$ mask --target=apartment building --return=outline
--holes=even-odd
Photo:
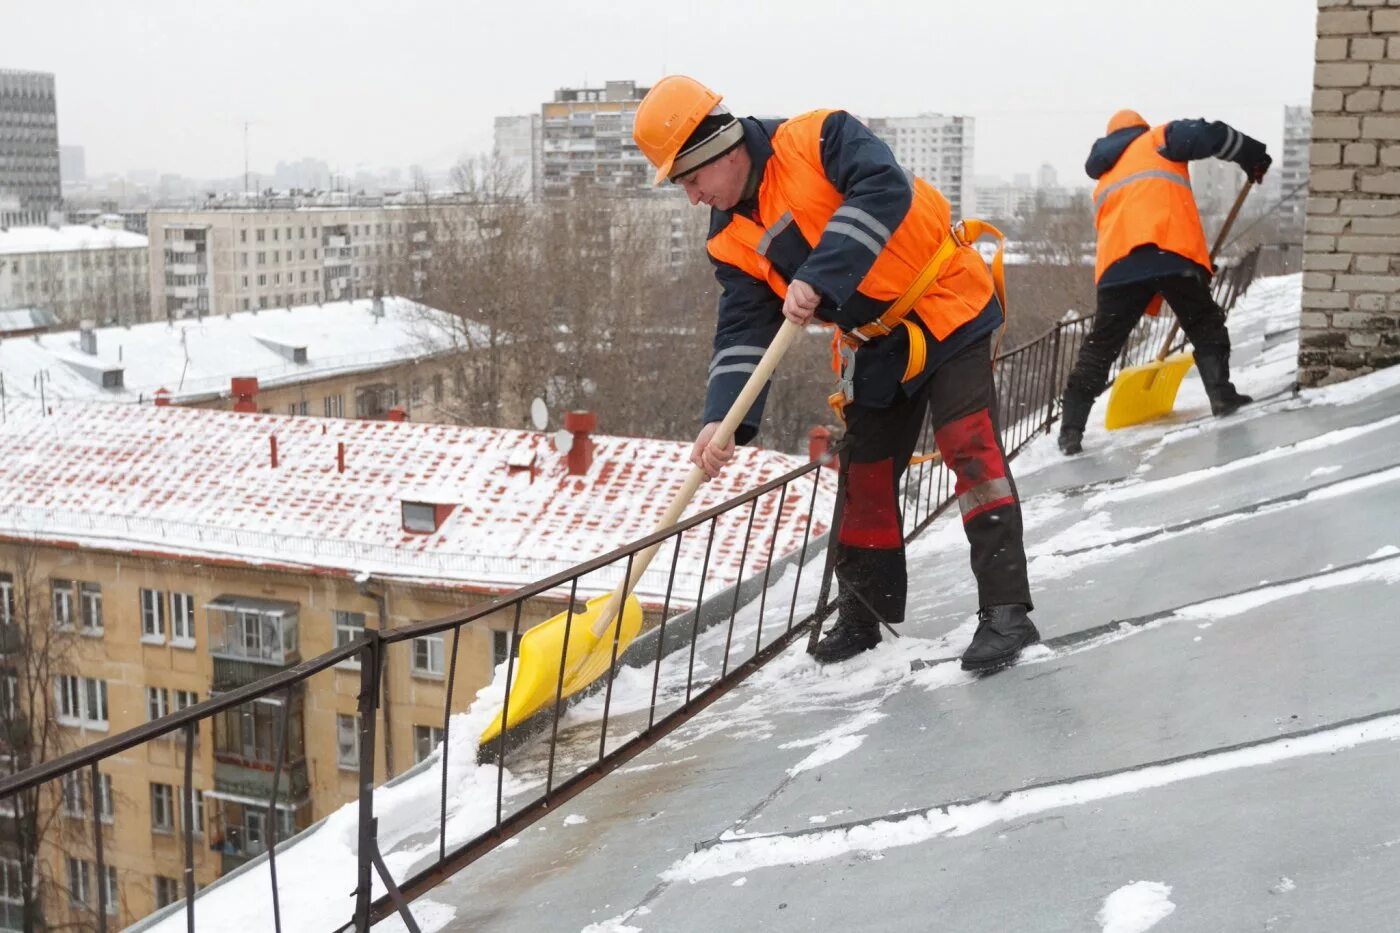
[[[87,327],[44,333],[29,340],[0,342],[0,369],[10,398],[138,404],[156,402],[189,407],[227,409],[240,401],[262,412],[340,418],[385,419],[397,407],[411,420],[453,421],[451,404],[469,390],[462,353],[481,334],[465,332],[461,319],[408,299],[393,297],[140,324],[133,326]]]
[[[447,205],[425,203],[420,205],[348,204],[343,207],[315,206],[291,197],[264,200],[247,207],[242,200],[191,210],[155,210],[148,214],[151,317],[154,321],[346,300],[411,290],[422,281],[434,239],[464,225],[466,214]]]
[[[0,231],[0,309],[35,308],[50,312],[59,320],[73,325],[83,320],[126,324],[147,320],[150,306],[147,238],[141,235],[98,225],[15,226]]]
[[[637,86],[634,81],[609,81],[601,88],[560,88],[552,101],[542,104],[540,117],[539,182],[535,195],[543,197],[568,197],[583,188],[594,186],[605,191],[636,196],[677,196],[676,188],[653,186],[654,170],[632,140],[632,131],[636,110],[650,88]]]
[[[1278,183],[1281,199],[1279,210],[1282,231],[1296,242],[1300,242],[1303,231],[1308,185],[1312,136],[1312,110],[1306,105],[1284,107],[1283,142],[1282,159],[1278,169]]]
[[[687,443],[595,436],[592,416],[569,418],[569,444],[541,433],[406,423],[331,422],[282,416],[129,405],[12,403],[0,431],[0,595],[0,668],[10,697],[22,696],[33,667],[17,663],[38,632],[56,634],[50,702],[32,710],[7,706],[9,735],[25,735],[39,717],[57,725],[64,748],[79,747],[312,658],[375,627],[400,626],[465,610],[649,532],[684,471]],[[200,729],[192,757],[196,880],[201,886],[264,852],[274,831],[282,839],[357,798],[359,671],[350,663],[328,669],[277,698],[250,703]],[[183,742],[152,741],[101,763],[96,796],[78,780],[53,789],[54,833],[43,846],[44,902],[52,922],[92,923],[98,884],[106,886],[112,925],[126,925],[181,896]],[[452,637],[431,636],[406,644],[387,658],[387,693],[378,724],[377,780],[404,772],[440,743]],[[791,495],[782,502],[764,498],[754,526],[775,529],[775,547],[742,548],[749,509],[721,519],[706,579],[711,588],[760,571],[767,557],[800,548],[810,499]],[[464,629],[456,646],[452,710],[463,711],[507,654],[513,614],[505,613]],[[693,603],[704,565],[705,535],[682,547],[673,582],[668,565],[650,570],[637,589],[645,607]],[[799,458],[743,447],[733,470],[702,488],[694,507],[701,510],[796,467]],[[561,611],[568,592],[531,601],[522,618],[527,627]],[[834,479],[822,471],[813,535],[823,531],[834,500]],[[579,596],[607,592],[625,572],[621,565],[584,578]],[[92,820],[102,820],[106,873],[97,877]],[[280,737],[286,737],[274,821],[268,823]],[[0,851],[0,875],[12,876],[19,856]]]
[[[47,73],[0,69],[0,227],[47,224],[51,214],[60,207],[62,196],[54,75]]]
[[[924,113],[916,116],[872,117],[866,121],[871,131],[889,145],[900,164],[936,187],[949,199],[954,220],[971,215],[975,204],[974,165],[975,122],[974,117]]]
[[[540,158],[541,148],[541,114],[526,114],[496,117],[494,123],[494,151],[502,166],[518,186],[522,195],[532,198],[541,190],[543,165]]]

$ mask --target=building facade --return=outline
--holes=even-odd
[[[75,325],[81,321],[128,324],[146,320],[150,306],[147,237],[101,226],[66,225],[55,227],[37,226],[0,229],[0,309],[33,308],[51,312],[60,322]]]
[[[374,628],[399,627],[477,608],[518,587],[578,563],[581,547],[602,552],[641,535],[660,517],[688,444],[592,435],[592,416],[571,423],[568,448],[540,433],[418,424],[365,424],[145,406],[12,404],[0,433],[0,620],[0,683],[16,701],[0,707],[16,768],[30,763],[24,740],[48,724],[45,759],[135,727],[330,651]],[[265,852],[267,847],[352,802],[358,794],[360,672],[353,661],[329,668],[280,695],[246,704],[201,725],[192,751],[196,880],[202,886]],[[46,920],[91,928],[103,884],[113,925],[123,927],[182,896],[184,745],[179,736],[138,746],[100,763],[96,795],[87,774],[52,786],[45,805],[52,827],[39,851]],[[385,696],[377,717],[376,785],[433,754],[441,741],[449,675],[455,684],[450,711],[463,713],[508,654],[514,607],[464,627],[459,637],[434,634],[392,647],[386,660]],[[761,573],[765,554],[786,555],[803,546],[809,504],[786,503],[772,548],[743,549],[748,510],[725,513],[712,549],[698,536],[680,549],[678,568],[653,568],[637,589],[647,613],[692,603],[703,584]],[[799,465],[796,457],[743,447],[736,468],[701,490],[696,508],[707,508]],[[524,604],[521,631],[562,611],[572,592],[568,587]],[[579,597],[608,593],[626,570],[622,564],[582,579]],[[823,470],[812,515],[826,517],[834,504],[835,478]],[[0,872],[13,877],[23,856],[0,841]],[[103,826],[105,871],[100,878],[92,838],[96,820]],[[80,479],[94,468],[104,471],[102,485]]]
[[[1304,278],[1297,378],[1304,387],[1336,382],[1400,363],[1400,142],[1400,8],[1381,9],[1363,0],[1337,0],[1325,4],[1318,14],[1311,153],[1303,255]]]
[[[1303,233],[1309,173],[1309,155],[1312,133],[1312,112],[1308,106],[1285,106],[1284,112],[1282,162],[1278,167],[1280,198],[1279,214],[1281,231],[1293,242],[1300,241]]]
[[[949,199],[954,220],[971,215],[975,203],[974,168],[975,121],[973,117],[925,113],[916,116],[900,117],[873,117],[866,121],[872,132],[889,145],[900,164],[935,186]]]
[[[496,156],[521,195],[534,199],[542,183],[541,134],[542,119],[540,114],[497,116],[494,122],[494,148]]]
[[[596,187],[609,192],[632,195],[673,194],[666,186],[659,188],[653,185],[654,170],[632,140],[632,132],[636,111],[650,88],[637,86],[634,81],[610,81],[600,88],[565,88],[556,90],[553,101],[542,104],[540,117],[539,184],[535,193],[541,197],[568,197],[583,188]]]
[[[148,213],[151,318],[162,320],[354,299],[411,290],[422,278],[433,240],[465,222],[465,215],[445,205],[374,205],[335,207],[299,206],[287,197],[285,205],[234,206],[182,211],[155,210]]]
[[[0,69],[0,227],[47,224],[51,213],[59,208],[62,199],[56,105],[55,81],[53,74]]]

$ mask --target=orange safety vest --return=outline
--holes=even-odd
[[[817,110],[791,119],[780,125],[771,138],[773,153],[766,164],[757,194],[759,222],[737,213],[725,229],[708,241],[708,252],[718,261],[732,265],[769,284],[778,296],[786,297],[787,283],[764,256],[768,239],[794,223],[809,246],[815,248],[829,222],[843,205],[844,195],[826,178],[821,159],[821,128],[831,110]],[[928,182],[911,176],[914,192],[909,210],[856,289],[864,296],[887,305],[896,302],[913,285],[950,233],[951,212],[948,200]],[[978,252],[969,245],[959,245],[916,300],[912,310],[939,341],[983,311],[994,291],[992,274]]]
[[[1094,191],[1095,223],[1098,235],[1095,281],[1099,281],[1110,266],[1141,245],[1152,244],[1198,263],[1208,270],[1213,269],[1202,224],[1192,190],[1187,164],[1167,159],[1157,151],[1165,144],[1165,124],[1142,134],[1129,144],[1116,164],[1100,178]]]

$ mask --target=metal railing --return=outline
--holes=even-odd
[[[281,699],[267,812],[266,854],[238,871],[243,875],[266,864],[274,930],[283,930],[283,893],[277,884],[277,860],[296,848],[278,842],[277,799],[288,757],[287,739],[293,691],[340,664],[359,662],[355,904],[339,929],[369,930],[372,924],[397,912],[409,930],[417,931],[408,902],[481,857],[690,720],[834,612],[832,549],[826,548],[823,572],[814,580],[806,565],[823,546],[814,518],[825,465],[839,453],[839,445],[830,454],[655,534],[529,585],[471,611],[384,631],[372,630],[339,648],[135,729],[120,733],[0,780],[0,802],[84,772],[97,790],[100,763],[146,743],[178,736],[184,780],[179,802],[183,814],[184,900],[147,919],[161,922],[183,912],[188,930],[196,929],[193,768],[199,723],[262,698]],[[510,645],[519,644],[527,602],[567,590],[566,628],[576,622],[575,598],[593,573],[621,580],[643,549],[661,547],[658,564],[669,567],[663,603],[648,631],[624,650],[614,627],[607,673],[588,692],[565,696],[562,655],[553,703],[530,719],[503,732],[477,756],[475,723],[453,714],[462,632],[491,618],[509,618]],[[452,635],[442,707],[442,741],[433,757],[391,782],[434,782],[437,831],[401,881],[392,877],[380,846],[396,842],[382,831],[375,811],[377,724],[386,671],[395,650],[412,651],[415,640]],[[1057,421],[1060,394],[1093,317],[1060,323],[1039,338],[1001,355],[995,363],[999,422],[1007,455],[1013,456]],[[454,719],[471,754],[457,768],[495,768],[485,822],[470,838],[449,840],[449,788],[453,775]],[[953,475],[935,457],[906,470],[901,493],[906,539],[913,539],[953,503]],[[738,574],[731,580],[712,581],[711,549],[722,516],[747,513]],[[685,537],[706,539],[706,556],[690,608],[673,613],[677,563]],[[1151,358],[1170,323],[1165,316],[1144,320],[1116,365],[1133,365]],[[1227,311],[1247,287],[1257,266],[1257,251],[1218,275],[1215,295]],[[92,819],[93,849],[98,868],[96,928],[107,930],[103,819]],[[497,671],[506,723],[518,656],[512,648]],[[783,521],[803,522],[802,546],[786,555],[775,553]],[[777,498],[770,528],[757,527],[760,499]],[[933,424],[925,422],[922,450],[931,450]],[[631,687],[619,686],[624,669]]]

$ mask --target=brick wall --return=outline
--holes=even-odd
[[[1309,195],[1307,202],[1303,265],[1305,270],[1298,370],[1300,383],[1307,386],[1328,384],[1400,363],[1400,0],[1319,0]]]

